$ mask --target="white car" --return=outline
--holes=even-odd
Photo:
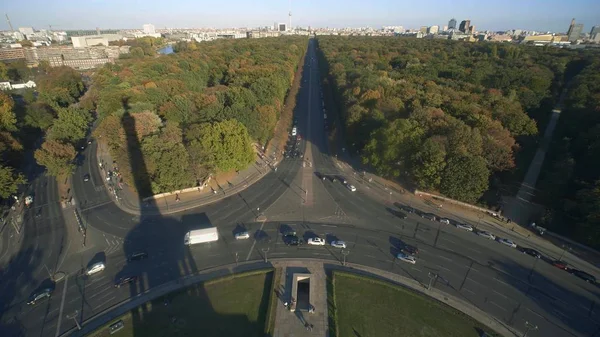
[[[446,218],[440,218],[439,221],[440,222],[444,224],[450,225],[450,220]]]
[[[473,227],[467,224],[461,224],[460,223],[456,224],[456,226],[457,228],[472,232],[473,231]]]
[[[105,268],[105,264],[102,262],[97,262],[92,265],[86,270],[85,274],[89,276],[103,271]]]
[[[493,234],[489,232],[485,231],[480,231],[476,233],[478,235],[491,240],[495,240],[496,238],[497,237]]]
[[[517,244],[513,242],[513,241],[509,239],[499,238],[497,241],[512,248],[516,248],[517,246]]]
[[[247,231],[243,231],[235,234],[235,239],[238,240],[245,239],[249,239],[250,237],[249,233]]]
[[[402,261],[405,262],[412,264],[416,264],[416,258],[413,256],[401,252],[397,254],[397,258]]]
[[[352,190],[350,191],[354,192],[356,191],[356,187],[354,185],[348,184],[347,186],[349,190]]]
[[[335,248],[342,248],[342,249],[346,248],[346,243],[343,241],[337,240],[339,241],[333,241],[331,242],[331,246]]]
[[[313,238],[309,238],[307,242],[307,244],[312,245],[316,245],[321,246],[325,245],[325,240],[319,237],[315,237]]]
[[[293,127],[292,132],[292,136],[296,136],[297,134],[297,128],[295,127]]]

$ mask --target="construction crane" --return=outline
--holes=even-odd
[[[8,14],[5,14],[7,22],[12,32],[13,31],[14,33],[14,29],[9,18]]]
[[[55,27],[59,25],[53,25],[49,24],[48,27],[49,25],[49,30],[52,31],[52,27],[54,26]]]

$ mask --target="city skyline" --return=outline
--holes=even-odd
[[[325,28],[362,27],[374,27],[402,25],[406,28],[417,28],[421,26],[446,25],[452,17],[459,22],[468,19],[479,30],[499,31],[513,29],[561,32],[566,32],[573,17],[584,26],[584,32],[588,32],[591,27],[600,24],[600,2],[592,0],[559,1],[555,0],[542,1],[536,0],[524,4],[517,0],[506,0],[500,5],[492,3],[484,8],[480,2],[469,0],[457,0],[450,3],[439,1],[419,3],[404,1],[377,0],[371,1],[366,9],[365,3],[355,0],[345,1],[341,7],[339,1],[328,0],[320,1],[311,0],[302,2],[292,2],[291,8],[293,25]],[[156,0],[124,2],[113,0],[94,0],[87,2],[57,1],[52,4],[52,11],[50,15],[45,1],[32,0],[27,7],[15,0],[5,0],[3,11],[10,16],[13,27],[33,27],[37,29],[48,29],[50,24],[54,30],[89,29],[140,29],[145,24],[152,23],[157,29],[170,28],[221,28],[270,26],[274,21],[288,23],[289,2],[284,0],[267,0],[259,3],[237,0],[230,1],[225,12],[222,7],[215,7],[212,2],[203,1],[181,0],[166,2]],[[0,30],[10,30],[4,17],[0,22]]]

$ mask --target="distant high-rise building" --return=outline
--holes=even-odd
[[[155,34],[155,26],[151,24],[144,24],[143,26],[143,30],[144,34]]]
[[[34,31],[32,27],[22,27],[18,28],[19,31],[20,32],[26,36],[35,34],[34,33]]]
[[[449,22],[448,25],[448,29],[456,29],[456,25],[457,23],[456,19],[452,18]]]
[[[460,24],[459,29],[461,32],[466,33],[469,31],[470,24],[470,20],[463,20]]]
[[[279,23],[278,26],[278,31],[283,32],[285,32],[287,29],[287,27],[285,23]]]
[[[472,25],[470,27],[469,25],[468,33],[473,34],[475,33],[475,27],[476,26]]]
[[[592,37],[592,39],[595,34],[599,34],[600,32],[600,26],[593,26],[590,32],[590,37]]]
[[[421,26],[419,31],[424,34],[427,34],[428,28],[427,26]]]
[[[570,30],[569,34],[568,35],[568,41],[573,42],[577,41],[581,36],[584,27],[583,24],[575,24]]]
[[[573,18],[568,29],[567,34],[568,35],[570,35],[575,24],[575,18]]]
[[[447,31],[449,27],[447,26],[449,25],[444,25],[443,27],[443,31]]]
[[[437,34],[439,30],[439,26],[435,25],[428,28],[428,33],[431,34]]]

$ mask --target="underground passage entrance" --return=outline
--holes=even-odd
[[[295,310],[306,311],[310,311],[313,302],[312,297],[314,293],[313,285],[310,281],[310,274],[293,274],[292,293],[292,307],[291,309]]]

